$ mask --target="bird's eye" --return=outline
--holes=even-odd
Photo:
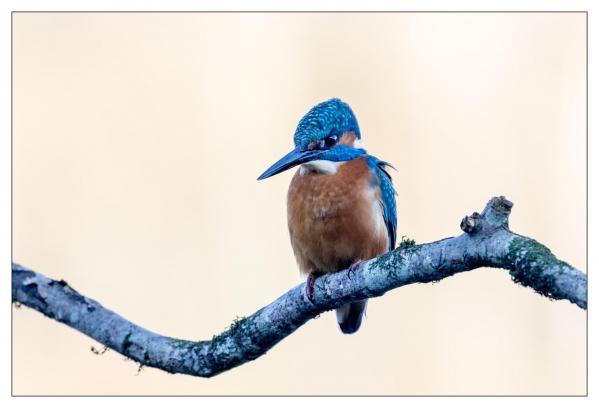
[[[338,139],[339,138],[335,135],[331,135],[324,138],[321,142],[321,146],[324,148],[329,148],[333,146],[337,143]]]

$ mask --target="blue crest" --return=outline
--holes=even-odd
[[[312,142],[322,139],[328,136],[335,136],[340,137],[345,132],[354,132],[357,139],[361,138],[360,132],[357,120],[349,105],[337,98],[333,98],[314,106],[300,121],[295,132],[294,137],[295,146],[304,149]]]

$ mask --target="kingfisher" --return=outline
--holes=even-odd
[[[309,300],[313,302],[313,287],[315,279],[321,275],[348,269],[355,270],[363,260],[371,259],[394,249],[396,242],[396,193],[387,167],[395,168],[388,163],[368,154],[364,148],[357,120],[349,105],[336,97],[316,105],[304,115],[297,126],[294,136],[295,148],[267,169],[257,180],[263,180],[299,165],[290,184],[287,196],[287,220],[292,248],[301,273],[307,276],[306,293]],[[337,322],[343,334],[354,334],[359,328],[366,310],[367,300],[361,300],[336,308]]]

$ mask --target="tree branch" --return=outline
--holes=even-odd
[[[475,213],[462,219],[461,227],[464,233],[459,236],[421,245],[405,241],[393,251],[361,264],[357,270],[324,275],[315,281],[314,304],[305,296],[305,284],[300,284],[249,317],[235,321],[228,330],[208,341],[186,341],[159,335],[134,324],[95,301],[80,294],[63,281],[55,281],[17,264],[12,263],[12,300],[28,306],[89,336],[106,346],[145,366],[155,367],[168,372],[210,377],[255,359],[263,354],[306,322],[324,312],[356,300],[380,296],[392,289],[415,283],[424,283],[444,279],[456,273],[483,267],[508,269],[515,282],[532,288],[540,294],[553,299],[566,299],[585,310],[587,305],[587,276],[554,256],[546,247],[532,239],[511,232],[508,228],[508,219],[512,204],[502,196],[491,199],[481,214]]]

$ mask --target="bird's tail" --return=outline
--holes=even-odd
[[[351,334],[356,332],[360,327],[367,305],[367,300],[356,301],[342,306],[336,310],[337,321],[341,331],[345,334]]]

